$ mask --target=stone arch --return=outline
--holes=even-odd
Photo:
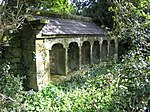
[[[79,66],[79,50],[78,43],[76,42],[72,42],[69,44],[68,53],[68,69],[69,71],[78,70]]]
[[[80,42],[77,40],[72,40],[74,41],[70,40],[68,43],[68,46],[73,43],[76,44],[78,45],[76,46],[80,46]]]
[[[100,62],[100,46],[99,41],[94,41],[92,51],[93,51],[92,56],[93,63],[96,64]]]
[[[109,53],[111,58],[114,58],[115,52],[115,40],[111,40],[110,43],[109,51],[111,51]]]
[[[90,42],[88,41],[84,41],[82,45],[81,51],[82,57],[82,65],[85,65],[90,64],[91,59],[90,58]]]
[[[55,44],[54,43],[50,51],[50,73],[53,74],[65,74],[65,50],[62,44],[58,43]]]
[[[64,47],[64,43],[60,41],[60,42],[52,40],[54,41],[49,43],[51,44],[49,44],[50,46],[49,50],[52,50],[53,47],[58,44],[61,45],[63,46],[61,47]]]
[[[108,50],[108,44],[107,40],[103,40],[102,45],[101,60],[102,62],[107,60]]]

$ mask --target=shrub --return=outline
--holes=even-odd
[[[49,84],[49,86],[44,89],[43,90],[33,94],[32,95],[28,94],[24,103],[25,108],[27,106],[26,111],[42,111],[57,112],[61,111],[64,112],[68,111],[73,112],[91,112],[100,111],[105,112],[110,111],[113,107],[113,101],[111,96],[113,93],[113,87],[111,82],[109,78],[109,74],[104,74],[106,71],[102,69],[99,69],[99,67],[95,67],[88,71],[88,72],[80,74],[75,77],[73,77],[68,81],[61,83],[53,85]],[[92,70],[94,69],[95,71]]]
[[[3,112],[17,111],[21,110],[22,106],[22,104],[21,103],[24,97],[23,96],[24,92],[23,91],[22,82],[22,78],[18,75],[14,76],[14,74],[10,73],[10,69],[9,64],[10,63],[6,62],[0,65],[0,75],[1,73],[0,78],[0,111]]]

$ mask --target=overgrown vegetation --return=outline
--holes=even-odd
[[[0,16],[0,45],[3,45],[7,43],[11,40],[12,36],[12,34],[18,32],[21,28],[22,30],[23,23],[24,23],[26,19],[26,15],[28,15],[34,13],[31,11],[36,10],[49,11],[51,12],[63,14],[70,14],[73,10],[74,12],[74,8],[70,3],[69,5],[69,0],[11,0],[5,1],[7,0],[1,0],[0,3]]]
[[[34,0],[33,1],[23,0],[13,0],[9,1],[11,0],[5,1],[7,0],[1,0],[0,5],[0,16],[1,14],[0,19],[0,45],[4,45],[10,41],[12,37],[12,34],[17,32],[21,29],[23,24],[25,20],[25,16],[23,15],[28,14],[29,14],[30,9],[32,5],[33,2],[34,4]]]
[[[69,0],[39,0],[35,2],[35,7],[39,9],[39,10],[43,10],[52,12],[66,14],[66,13],[69,14],[74,11],[74,7],[70,4],[69,5]]]
[[[123,112],[142,112],[146,110],[149,111],[150,109],[150,45],[150,17],[149,13],[150,9],[150,0],[137,0],[131,1],[121,0],[111,0],[113,5],[109,9],[110,12],[111,10],[114,14],[113,18],[114,20],[113,30],[110,35],[122,40],[123,39],[130,40],[131,49],[123,58],[120,62],[115,63],[113,62],[107,63],[107,66],[95,66],[85,73],[80,73],[75,77],[70,80],[63,83],[51,85],[51,84],[43,90],[38,92],[30,91],[27,93],[23,91],[21,78],[16,74],[15,75],[9,72],[9,64],[5,64],[1,65],[0,78],[0,103],[1,111],[30,111],[42,111],[63,112],[67,111],[78,112]]]
[[[23,101],[24,97],[23,97],[26,92],[23,91],[22,80],[22,78],[18,75],[20,74],[15,74],[14,72],[10,71],[10,64],[7,62],[6,62],[1,65],[0,66],[0,111],[3,112],[9,112],[19,110],[21,110],[22,106],[22,103],[21,102]]]
[[[97,23],[102,27],[104,27],[110,30],[113,28],[113,20],[112,16],[115,14],[113,12],[109,11],[109,7],[113,5],[112,1],[108,0],[84,0],[86,1],[78,0],[72,0],[72,3],[75,4],[76,8],[76,14],[79,15],[85,16],[93,18],[93,20]]]
[[[149,40],[150,34],[150,14],[149,16],[150,7],[149,9],[150,2],[149,0],[145,0],[125,1],[116,1],[112,0],[114,6],[110,7],[110,8],[114,13],[114,28],[110,35],[118,38],[118,40],[121,39],[128,39],[132,40],[130,42],[131,48],[127,55],[123,58],[120,64],[116,64],[110,71],[116,78],[117,82],[116,95],[119,100],[119,102],[115,102],[119,105],[115,108],[117,108],[121,110],[125,110],[128,112],[133,111],[131,112],[140,111],[144,111],[144,107],[145,109],[150,107],[150,83],[150,51],[149,47],[150,39]]]
[[[79,75],[75,77],[70,80],[60,84],[52,85],[51,84],[46,88],[41,91],[37,92],[39,93],[34,93],[27,96],[27,99],[24,104],[27,108],[27,111],[52,111],[56,112],[63,111],[63,112],[68,111],[75,112],[73,111],[93,112],[96,110],[100,110],[104,111],[107,110],[111,110],[113,106],[112,104],[112,100],[111,96],[113,92],[113,88],[109,79],[110,76],[108,75],[99,75],[107,71],[104,71],[97,69],[94,73],[93,70],[86,73],[78,74]]]

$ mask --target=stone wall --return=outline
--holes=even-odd
[[[36,68],[35,50],[35,45],[36,33],[36,29],[34,29],[34,27],[27,24],[25,24],[21,32],[20,36],[21,36],[20,40],[21,42],[22,56],[24,75],[26,75],[27,78],[26,81],[28,88],[33,88],[31,89],[37,90],[37,83]]]
[[[37,83],[38,89],[42,88],[50,82],[51,82],[51,77],[55,74],[66,75],[66,77],[69,72],[71,72],[75,70],[79,70],[88,65],[102,63],[108,61],[109,56],[110,57],[114,59],[117,59],[118,49],[118,45],[117,40],[111,38],[103,35],[58,35],[54,37],[53,36],[49,36],[37,35],[36,42],[36,63]]]
[[[71,72],[75,70],[79,70],[79,48],[77,43],[73,42],[69,44],[69,47],[67,55],[68,53],[68,72]]]
[[[14,34],[12,39],[10,39],[10,41],[6,44],[8,45],[1,46],[0,51],[1,49],[0,53],[1,51],[0,58],[0,64],[7,63],[10,69],[9,68],[10,73],[12,73],[16,75],[23,75],[22,72],[22,67],[21,52],[21,44],[19,34]]]

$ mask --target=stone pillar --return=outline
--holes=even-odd
[[[45,76],[45,80],[47,84],[49,83],[50,79],[50,63],[49,50],[46,50],[45,53],[46,53],[45,62],[46,60],[45,65],[45,72],[46,72]]]
[[[67,75],[68,71],[68,48],[66,46],[65,51],[65,75]]]
[[[81,70],[82,57],[82,50],[81,52],[82,48],[80,44],[79,49],[79,70]]]
[[[100,48],[100,61],[99,62],[103,61],[101,60],[102,54],[102,44],[103,40],[101,40],[100,42],[99,40]]]
[[[107,43],[108,43],[107,48],[107,60],[109,58],[110,54],[110,40],[108,40]]]
[[[90,49],[90,64],[93,64],[93,42],[89,43],[91,44]]]
[[[37,82],[38,90],[40,90],[45,87],[47,87],[45,86],[49,83],[50,79],[50,68],[49,55],[49,51],[46,47],[45,44],[46,42],[42,40],[36,40],[36,64],[37,78]]]

